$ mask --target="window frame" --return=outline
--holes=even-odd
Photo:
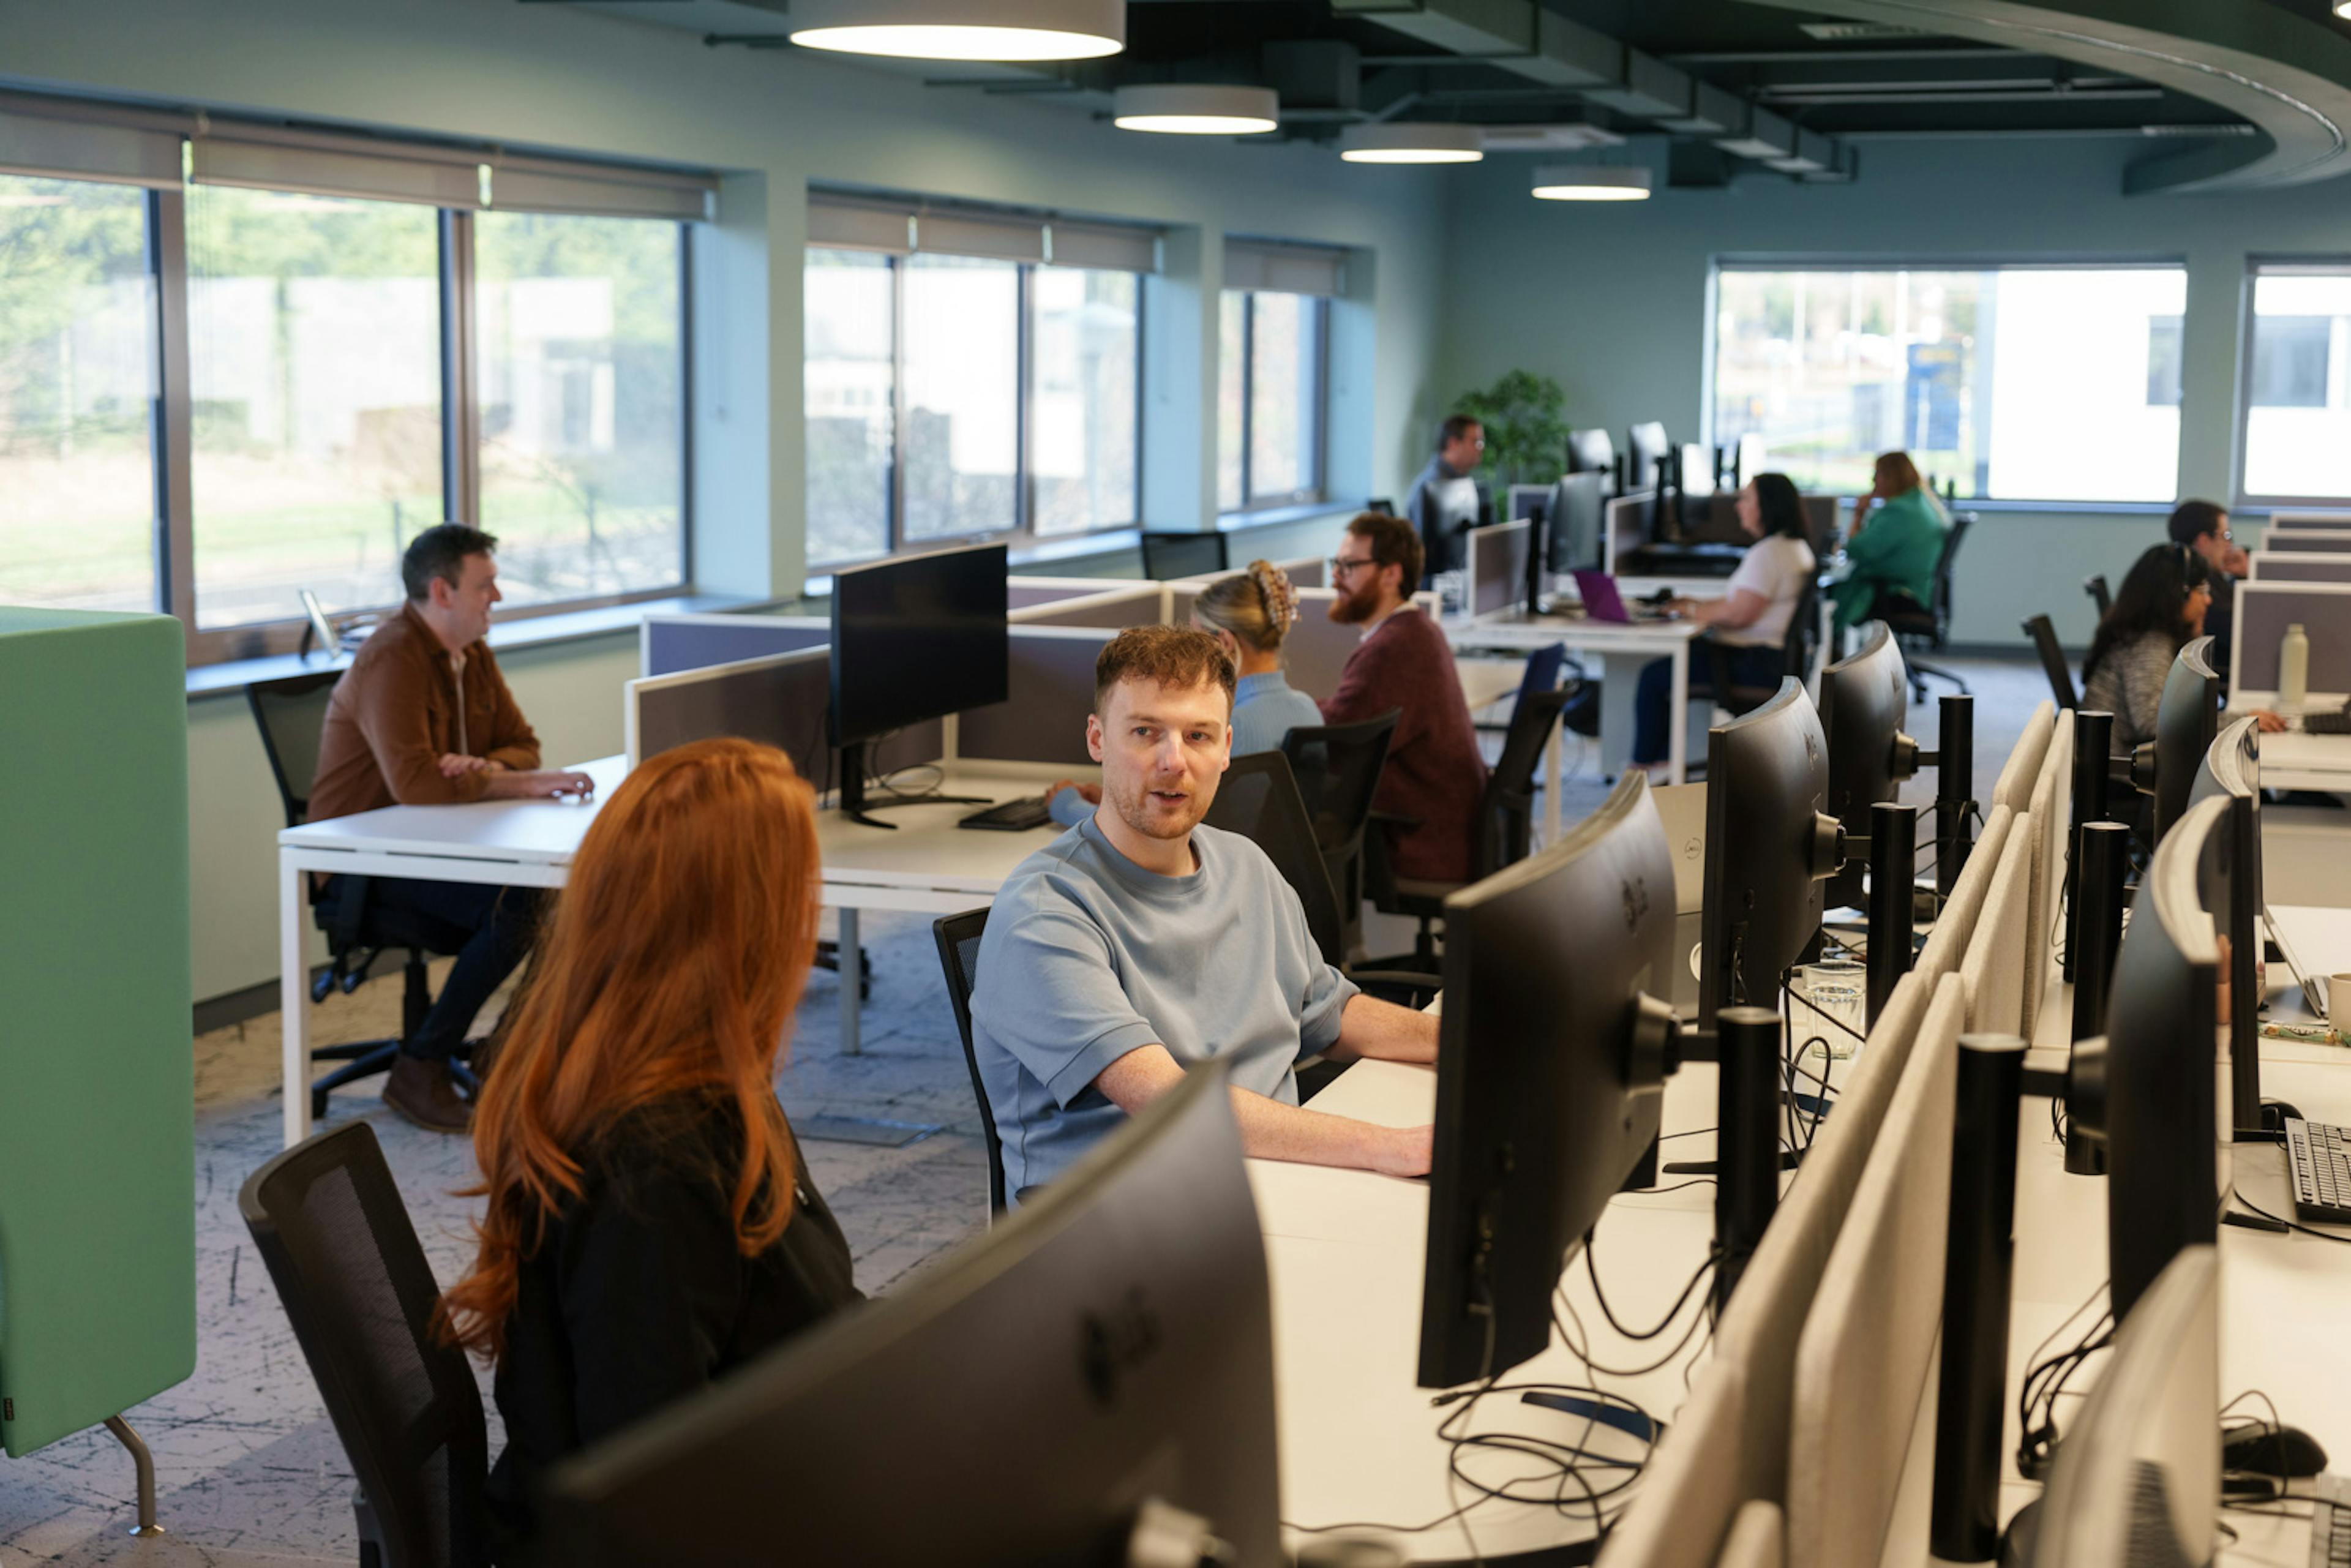
[[[805,514],[806,477],[803,474],[804,535],[810,542],[804,568],[810,579],[823,577],[839,569],[977,542],[1005,541],[1016,550],[1141,528],[1143,514],[1148,296],[1147,273],[1125,273],[1134,279],[1134,474],[1130,517],[1078,530],[1040,536],[1034,529],[1037,495],[1034,456],[1037,351],[1036,271],[1052,263],[996,257],[1015,267],[1016,329],[1014,476],[1015,522],[1011,528],[985,527],[909,540],[905,536],[904,444],[910,423],[907,382],[907,263],[915,256],[957,253],[875,251],[890,280],[892,427],[885,487],[887,504],[883,524],[883,549],[877,553],[834,557],[817,555]],[[802,287],[812,253],[852,251],[857,247],[811,241],[801,251]],[[1117,272],[1122,269],[1063,266],[1058,270]],[[807,333],[803,328],[802,374],[807,363]]]
[[[2277,269],[2281,275],[2292,275],[2287,269],[2333,272],[2351,279],[2351,253],[2248,255],[2241,287],[2232,463],[2231,475],[2231,509],[2252,512],[2280,510],[2343,508],[2351,499],[2351,495],[2285,495],[2256,494],[2248,487],[2246,470],[2250,455],[2250,427],[2254,387],[2257,321],[2255,300],[2258,282],[2265,270]]]
[[[2172,271],[2187,279],[2190,269],[2186,256],[2175,254],[1942,255],[1869,254],[1854,256],[1765,253],[1761,254],[1719,254],[1709,258],[1702,347],[1702,429],[1707,444],[1720,444],[1717,423],[1719,402],[1718,373],[1720,322],[1719,281],[1724,273],[1858,273],[1862,272],[1992,273],[2006,271]],[[1954,505],[1970,511],[2050,513],[2168,513],[2173,502],[2112,499],[2057,499],[1979,496],[1960,497]],[[2187,446],[2184,350],[2187,310],[2182,306],[2183,362],[2180,440],[2171,483],[2176,494]]]
[[[1252,287],[1222,291],[1243,298],[1240,348],[1241,412],[1238,440],[1242,500],[1237,508],[1225,509],[1217,497],[1218,518],[1242,518],[1257,513],[1321,504],[1328,498],[1327,466],[1327,436],[1329,419],[1330,298],[1321,294]],[[1258,295],[1269,293],[1286,294],[1303,301],[1313,329],[1313,378],[1312,419],[1307,453],[1315,484],[1286,492],[1258,493],[1253,483],[1256,402],[1255,356]]]

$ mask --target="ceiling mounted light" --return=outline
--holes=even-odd
[[[898,57],[969,61],[1030,62],[1096,57],[1124,49],[1124,0],[793,0],[791,42],[803,47]]]
[[[1532,182],[1532,194],[1539,199],[1557,201],[1636,201],[1648,199],[1652,191],[1652,172],[1646,167],[1567,165],[1536,169]]]
[[[1128,131],[1191,135],[1244,135],[1272,131],[1279,128],[1279,97],[1273,89],[1248,86],[1186,84],[1125,85],[1116,89],[1113,124]]]
[[[1341,158],[1351,162],[1386,163],[1455,163],[1478,162],[1483,158],[1482,132],[1474,125],[1432,123],[1366,122],[1344,127],[1340,137]]]

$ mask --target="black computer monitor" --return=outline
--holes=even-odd
[[[1176,580],[1225,572],[1228,569],[1227,536],[1217,532],[1146,530],[1140,536],[1144,577],[1158,580]]]
[[[834,574],[831,611],[831,741],[844,748],[839,804],[843,811],[864,821],[866,755],[869,743],[912,724],[1005,701],[1008,697],[1008,550],[1001,543],[946,549],[841,570]]]
[[[2147,1564],[2205,1564],[2215,1560],[2222,1491],[2218,1252],[2206,1246],[2183,1251],[2163,1271],[2116,1334],[2115,1349],[2056,1448],[2045,1492],[2032,1508],[2031,1561],[2034,1568],[2140,1568]]]
[[[1483,525],[1486,503],[1474,478],[1465,476],[1439,482],[1429,488],[1427,498],[1428,509],[1424,517],[1425,574],[1430,575],[1466,569],[1466,539],[1469,530]]]
[[[1604,524],[1610,475],[1598,469],[1567,473],[1555,486],[1546,509],[1545,527],[1546,560],[1551,572],[1562,575],[1577,570],[1600,569],[1604,563]]]
[[[1839,869],[1841,824],[1824,813],[1828,785],[1827,747],[1818,715],[1800,681],[1788,676],[1774,697],[1759,708],[1709,732],[1699,1001],[1701,1028],[1711,1028],[1720,1009],[1739,1004],[1774,1009],[1782,976],[1810,945],[1821,924],[1823,882]]]
[[[2174,659],[2160,695],[2156,739],[2141,746],[2134,756],[2134,777],[2154,800],[2153,826],[2158,843],[2187,809],[2196,771],[2213,743],[2224,685],[2210,662],[2212,638],[2205,635],[2188,643]]]
[[[2227,802],[2211,799],[2190,809],[2157,849],[2138,889],[2114,971],[2104,1049],[2076,1041],[2068,1101],[2074,1120],[2106,1145],[2109,1293],[2115,1316],[2121,1321],[2174,1256],[2186,1247],[2214,1243],[2226,1181],[2219,1167],[2217,1059],[2219,956],[2208,859],[2211,836],[2227,832]]]
[[[1154,1500],[1200,1517],[1246,1565],[1281,1562],[1270,1313],[1264,1249],[1222,1071],[1198,1066],[1070,1172],[921,1278],[781,1347],[738,1374],[559,1467],[551,1479],[547,1562],[724,1568],[772,1561],[902,1568],[946,1563],[1078,1565],[1113,1562],[1140,1505]]]
[[[1625,485],[1627,490],[1634,492],[1656,488],[1662,485],[1671,452],[1671,442],[1661,422],[1648,422],[1631,427],[1627,434]]]
[[[1593,472],[1604,476],[1604,484],[1614,483],[1617,456],[1613,440],[1607,429],[1593,428],[1570,431],[1567,440],[1567,471],[1572,474]]]
[[[2208,889],[2207,907],[2227,910],[2225,928],[2231,941],[2227,965],[2231,987],[2231,1123],[2240,1136],[2261,1134],[2264,1124],[2261,1103],[2259,1014],[2262,1000],[2257,977],[2262,951],[2265,908],[2260,831],[2259,727],[2257,719],[2247,716],[2223,729],[2199,763],[2189,793],[2190,807],[2217,796],[2229,801],[2226,904],[2216,902]]]
[[[1916,771],[1918,747],[1900,728],[1907,708],[1907,669],[1898,645],[1885,622],[1872,622],[1859,651],[1823,669],[1818,710],[1828,751],[1828,812],[1841,820],[1849,840],[1844,867],[1828,883],[1823,898],[1830,907],[1863,907],[1867,858],[1858,848],[1869,836],[1873,804],[1897,800],[1899,783]]]
[[[1418,1375],[1422,1386],[1450,1387],[1505,1370],[1542,1351],[1552,1330],[1552,1297],[1565,1262],[1648,1148],[1658,1130],[1663,1055],[1636,1048],[1643,1019],[1662,1048],[1664,1004],[1644,1004],[1643,993],[1668,994],[1676,919],[1672,851],[1642,773],[1628,769],[1605,804],[1552,847],[1447,898],[1444,994]]]

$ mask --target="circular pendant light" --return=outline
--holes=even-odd
[[[1274,89],[1252,86],[1157,84],[1126,86],[1116,89],[1113,124],[1125,131],[1198,135],[1243,135],[1268,132],[1279,129],[1279,97]]]
[[[1648,168],[1588,165],[1564,165],[1536,169],[1532,182],[1532,194],[1538,199],[1558,201],[1617,202],[1646,200],[1652,193],[1652,172]]]
[[[1458,124],[1393,122],[1365,122],[1343,128],[1339,143],[1341,159],[1353,162],[1382,163],[1459,163],[1479,162],[1483,158],[1482,133],[1477,126]]]
[[[1124,48],[1124,0],[793,0],[791,42],[803,47],[895,57],[970,61],[1031,62],[1093,57],[1118,53]]]

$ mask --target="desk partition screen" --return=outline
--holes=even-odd
[[[1115,579],[1104,579],[1032,577],[1015,575],[1007,579],[1008,611],[1017,611],[1099,594],[1109,589],[1124,585]]]
[[[1523,601],[1532,525],[1522,519],[1473,529],[1468,537],[1468,581],[1466,603],[1472,616],[1496,614]]]
[[[1157,581],[1141,582],[1106,580],[1099,592],[1033,605],[1007,616],[1012,624],[1096,627],[1114,630],[1161,623],[1165,619],[1167,598],[1165,585]]]
[[[1930,984],[1958,970],[1972,935],[2016,813],[2009,806],[1995,804],[1985,820],[1985,826],[1914,965],[1914,972],[1923,973]]]
[[[824,617],[716,614],[648,615],[641,624],[640,676],[657,676],[719,664],[768,657],[822,645],[829,642],[829,622]]]
[[[1288,574],[1295,588],[1328,587],[1327,556],[1309,556],[1273,562]]]
[[[2007,804],[2019,813],[2027,810],[2055,727],[2056,712],[2053,701],[2044,700],[2035,707],[2016,746],[1999,776],[1992,797],[1993,804]]]
[[[1327,611],[1339,595],[1330,589],[1301,589],[1298,595],[1300,617],[1285,643],[1286,672],[1290,685],[1321,702],[1335,693],[1346,662],[1361,643],[1361,626],[1331,621]],[[1438,614],[1437,596],[1429,591],[1416,594],[1410,601],[1433,619]]]
[[[831,670],[829,647],[821,647],[632,681],[624,688],[624,727],[631,766],[665,750],[713,737],[734,737],[773,746],[786,752],[797,770],[820,792],[838,784],[827,737]],[[935,761],[945,748],[943,722],[934,720],[910,727],[872,750],[874,768],[884,771]]]
[[[2305,581],[2351,583],[2351,557],[2309,552],[2274,552],[2263,549],[2251,552],[2248,581]]]
[[[2069,715],[2054,730],[2029,802],[2032,841],[2032,861],[2026,915],[2026,963],[2019,1032],[2032,1040],[2052,966],[2056,914],[2062,899],[2071,803],[2071,778],[2074,727]]]
[[[958,758],[1049,763],[1081,767],[1092,765],[1086,745],[1086,719],[1092,710],[1095,663],[1103,646],[1116,633],[1102,628],[1015,626],[1008,634],[1008,698],[1005,703],[967,710],[959,715],[956,750]]]
[[[2308,643],[2307,690],[2314,695],[2351,693],[2351,583],[2302,583],[2264,580],[2241,581],[2237,586],[2231,671],[2232,704],[2239,692],[2275,693],[2279,686],[2282,642],[2289,625],[2302,624]]]
[[[1960,964],[1968,1010],[1967,1028],[1972,1032],[2019,1034],[2027,975],[2028,915],[2037,826],[2028,812],[2011,818],[2010,831],[1987,887],[1985,899]]]
[[[2260,542],[2265,550],[2273,552],[2351,554],[2351,529],[2289,529],[2273,528],[2264,531]]]
[[[2331,512],[2273,511],[2267,523],[2271,528],[2297,530],[2351,530],[2351,513]]]

